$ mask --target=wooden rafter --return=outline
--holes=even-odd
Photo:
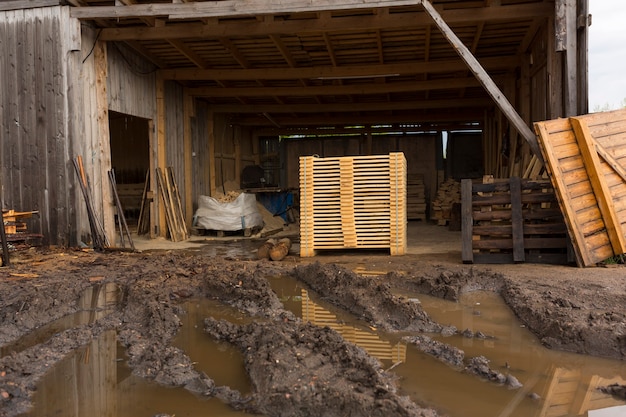
[[[101,39],[110,41],[137,40],[146,40],[225,37],[240,35],[244,33],[249,36],[266,36],[283,33],[311,33],[361,30],[365,27],[372,30],[381,29],[399,29],[431,25],[432,21],[427,15],[419,11],[389,14],[381,13],[356,17],[351,16],[331,17],[327,14],[321,13],[319,18],[313,19],[248,21],[223,23],[213,18],[212,24],[194,23],[180,23],[160,28],[146,27],[112,28],[103,30]],[[540,4],[527,4],[456,10],[444,10],[441,15],[449,25],[465,25],[480,22],[504,21],[514,19],[537,19],[549,17],[553,12],[552,6],[547,3]],[[96,19],[98,15],[91,16],[90,9],[100,9],[95,7],[71,9],[71,16],[81,19]],[[120,16],[111,16],[124,19],[123,11],[119,11]],[[128,6],[121,9],[130,9],[135,6]]]

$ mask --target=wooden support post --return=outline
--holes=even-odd
[[[462,205],[461,209],[462,215],[462,263],[473,263],[473,217],[472,194],[472,179],[463,179],[461,182],[461,201]]]
[[[108,72],[107,59],[107,47],[106,42],[97,41],[94,51],[94,58],[96,77],[96,95],[98,136],[99,154],[96,161],[92,159],[88,162],[94,167],[94,171],[98,171],[92,179],[94,180],[94,187],[93,191],[96,195],[96,200],[95,204],[99,203],[97,195],[101,195],[102,218],[103,222],[105,241],[107,235],[115,236],[114,204],[112,196],[111,189],[108,185],[108,171],[111,167],[111,157],[109,123],[107,83]]]
[[[209,191],[211,196],[215,196],[217,191],[216,186],[216,173],[215,140],[216,142],[215,133],[215,114],[211,111],[209,111],[207,118],[208,156],[209,160],[208,169]]]
[[[184,186],[185,214],[185,222],[188,228],[192,227],[193,211],[193,172],[192,141],[191,122],[193,117],[195,117],[193,97],[188,94],[188,89],[185,87],[184,102],[184,116],[183,121],[184,125],[183,130],[184,152],[184,175],[183,182]]]
[[[165,86],[165,82],[159,70],[156,79],[156,93],[157,115],[157,120],[156,124],[157,128],[156,137],[156,169],[166,170],[166,121]],[[167,232],[167,223],[165,211],[161,207],[159,203],[159,199],[155,197],[153,208],[154,206],[158,217],[158,235],[164,237]]]
[[[521,181],[520,177],[515,176],[510,179],[511,216],[512,235],[513,247],[513,261],[516,263],[525,261],[524,230],[522,208]]]
[[[465,62],[469,68],[486,90],[507,118],[516,128],[528,143],[533,153],[541,160],[543,160],[536,136],[531,129],[520,116],[512,105],[500,90],[483,67],[469,50],[455,34],[432,5],[429,0],[419,0],[422,6],[430,16],[441,32],[459,55]]]

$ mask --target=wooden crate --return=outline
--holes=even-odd
[[[403,153],[391,153],[386,155],[322,158],[316,157],[300,157],[300,256],[307,257],[314,256],[317,249],[389,248],[391,255],[403,255],[406,251],[406,160]]]
[[[626,109],[536,123],[535,127],[548,172],[556,190],[560,205],[565,217],[579,266],[590,266],[626,252]]]
[[[518,177],[514,177],[509,180],[499,180],[486,184],[477,184],[468,179],[462,181],[462,259],[464,263],[512,263],[527,262],[564,264],[568,262],[567,250],[568,240],[566,227],[563,216],[557,204],[556,197],[549,180],[522,180]]]

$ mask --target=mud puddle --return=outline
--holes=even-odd
[[[456,326],[460,332],[466,329],[483,332],[485,339],[463,337],[460,333],[448,337],[438,336],[436,339],[464,350],[466,358],[484,356],[489,359],[491,368],[503,373],[513,375],[524,385],[515,391],[489,382],[476,383],[477,377],[461,373],[409,347],[406,361],[394,370],[402,379],[402,387],[411,397],[432,404],[451,417],[506,416],[535,417],[554,416],[599,416],[614,417],[626,415],[625,403],[601,392],[597,388],[615,383],[623,384],[626,373],[626,366],[623,362],[550,350],[543,347],[534,335],[522,326],[498,295],[490,292],[474,292],[463,295],[458,303],[416,294],[409,295],[419,299],[425,311],[441,324]]]
[[[86,289],[78,301],[78,311],[63,317],[33,331],[12,343],[5,346],[0,350],[0,358],[14,352],[18,353],[49,339],[53,335],[72,328],[85,324],[93,323],[113,311],[120,301],[121,295],[117,286],[115,283],[105,283],[94,285]]]
[[[236,412],[216,398],[199,398],[183,388],[168,388],[132,375],[126,364],[123,351],[117,342],[115,332],[109,331],[66,358],[50,370],[38,386],[34,399],[35,409],[21,417],[73,416],[78,417],[109,416],[121,417],[152,416],[164,413],[171,415],[192,417],[211,416],[239,417],[247,414]]]
[[[514,389],[481,380],[475,376],[458,371],[398,339],[398,335],[386,334],[366,326],[303,289],[298,281],[283,276],[269,279],[272,287],[286,307],[300,317],[317,325],[330,327],[341,333],[344,338],[360,346],[379,359],[401,377],[400,388],[416,402],[430,406],[451,417],[517,416],[522,417],[566,416],[613,417],[626,415],[624,402],[598,391],[598,387],[625,382],[626,364],[618,361],[554,351],[544,348],[533,334],[522,326],[499,296],[490,292],[475,292],[464,295],[459,304],[419,294],[401,294],[418,303],[437,321],[443,325],[454,326],[461,332],[466,329],[485,334],[485,339],[469,338],[458,334],[448,337],[439,336],[433,338],[462,349],[467,359],[483,355],[490,360],[490,367],[504,373],[513,375],[523,384],[522,388]]]

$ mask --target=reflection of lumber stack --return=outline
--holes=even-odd
[[[347,341],[355,344],[366,350],[370,354],[381,360],[392,360],[395,362],[405,362],[406,358],[406,344],[402,342],[392,345],[390,341],[381,339],[377,333],[373,331],[372,332],[339,322],[337,316],[311,300],[308,293],[305,289],[301,289],[302,299],[302,319],[308,321],[321,327],[327,326],[341,334],[343,338]]]
[[[419,175],[407,180],[407,219],[416,220],[414,219],[422,220],[426,220],[426,202],[424,181],[422,175]]]
[[[389,248],[391,255],[403,255],[406,250],[406,160],[403,153],[391,153],[387,155],[324,158],[312,157],[300,157],[300,257],[314,256],[317,249],[369,248]]]
[[[431,218],[437,220],[438,225],[446,225],[449,221],[451,217],[452,207],[454,203],[460,203],[461,199],[460,194],[460,183],[450,178],[440,185],[436,197],[432,203],[432,209]]]

